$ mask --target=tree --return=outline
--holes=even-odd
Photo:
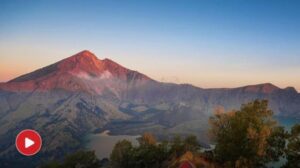
[[[300,124],[297,124],[292,127],[292,128],[288,138],[289,143],[288,143],[286,151],[287,162],[285,166],[283,167],[288,168],[300,168]]]
[[[55,161],[50,161],[46,163],[39,167],[42,168],[62,168],[62,166],[59,162]]]
[[[179,135],[176,135],[171,142],[171,147],[170,151],[175,158],[176,156],[176,158],[180,156],[184,153],[184,150],[183,141]]]
[[[90,168],[96,168],[101,167],[100,162],[97,158],[94,151],[78,151],[74,153],[66,156],[63,161],[64,162],[60,163],[56,161],[52,161],[46,164],[41,166],[43,168],[73,168],[78,167]]]
[[[183,143],[184,143],[185,152],[188,151],[192,152],[196,152],[201,149],[201,147],[198,141],[196,136],[192,135],[188,136],[187,136],[184,141]]]
[[[201,147],[198,141],[196,136],[192,135],[185,137],[185,139],[183,139],[179,136],[178,135],[174,137],[170,144],[170,153],[174,155],[174,157],[178,157],[189,151],[192,152],[196,152],[201,149]]]
[[[155,137],[150,133],[144,133],[142,137],[140,138],[139,142],[139,146],[135,148],[132,152],[132,164],[131,168],[133,167],[137,168],[141,167],[146,168],[150,168],[154,167],[159,168],[167,157],[168,157],[168,152],[167,147],[165,143],[160,143],[162,144],[157,143]]]
[[[268,145],[266,151],[267,152],[266,161],[270,160],[273,161],[279,161],[279,158],[283,156],[285,152],[286,142],[286,141],[288,134],[285,130],[284,127],[278,126],[279,127],[274,127],[270,136],[267,140]]]
[[[79,151],[75,153],[67,156],[64,160],[62,167],[67,168],[81,167],[88,168],[95,168],[100,167],[100,162],[97,158],[94,151]]]
[[[237,111],[233,111],[225,113],[218,112],[210,119],[211,127],[212,125],[211,131],[212,137],[216,144],[214,151],[213,151],[215,160],[225,167],[264,167],[265,163],[270,161],[277,160],[284,149],[285,143],[283,129],[278,127],[276,123],[272,118],[273,113],[268,107],[268,100],[255,100],[255,101],[242,105],[241,109]]]
[[[139,141],[140,145],[147,145],[145,146],[150,145],[155,145],[156,144],[156,140],[154,136],[150,133],[144,133],[142,137],[141,137]]]
[[[169,154],[168,143],[163,142],[161,143],[157,143],[154,136],[153,135],[149,133],[145,133],[139,140],[139,146],[133,147],[130,142],[126,140],[120,141],[120,142],[116,144],[110,157],[111,163],[111,167],[116,168],[141,168],[139,167],[147,168],[151,168],[155,167],[157,168],[162,167],[163,163],[169,156]]]
[[[111,162],[110,163],[113,168],[118,168],[127,167],[129,166],[130,152],[131,152],[133,147],[132,146],[131,142],[130,142],[127,140],[124,140],[120,141],[115,145],[111,154],[110,157]]]

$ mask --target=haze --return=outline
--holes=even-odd
[[[281,87],[293,86],[300,90],[300,3],[296,1],[200,1],[176,1],[172,0],[158,1],[53,1],[29,1],[2,0],[0,4],[1,8],[0,15],[0,81],[4,82],[23,74],[45,66],[58,61],[82,50],[87,49],[96,54],[100,59],[109,58],[127,67],[145,74],[159,81],[181,83],[190,83],[197,86],[206,88],[219,87],[232,87],[269,82]]]

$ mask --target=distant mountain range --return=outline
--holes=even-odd
[[[162,138],[175,134],[197,134],[204,142],[208,142],[206,134],[208,127],[208,119],[213,113],[215,108],[222,107],[226,110],[238,109],[240,105],[255,99],[268,99],[275,115],[300,118],[300,94],[292,87],[282,89],[268,83],[229,89],[205,89],[186,84],[163,83],[152,79],[147,76],[136,71],[130,70],[108,59],[100,60],[92,53],[88,51],[83,51],[70,57],[36,71],[23,75],[5,83],[0,83],[0,158],[7,158],[18,156],[22,159],[17,153],[14,146],[14,139],[19,131],[26,128],[31,128],[40,132],[43,138],[43,146],[42,151],[37,158],[51,155],[58,157],[69,151],[82,147],[83,141],[82,137],[86,134],[108,129],[114,134],[140,134],[146,131],[152,132]]]

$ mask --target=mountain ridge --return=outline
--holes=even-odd
[[[56,72],[56,75],[63,75],[63,73],[73,73],[73,75],[77,73],[83,72],[87,72],[91,76],[98,76],[106,70],[108,69],[113,71],[117,77],[124,77],[125,73],[130,73],[132,76],[137,75],[139,79],[147,80],[151,80],[156,82],[160,82],[152,79],[145,75],[140,73],[140,72],[128,69],[110,59],[106,58],[102,60],[98,59],[96,55],[88,50],[83,50],[83,51],[61,60],[48,66],[38,69],[26,74],[17,77],[6,82],[0,83],[0,89],[13,91],[15,90],[20,91],[24,90],[29,92],[38,88],[34,83],[38,83],[44,77]],[[233,88],[204,88],[197,86],[186,84],[201,89],[205,89],[209,90],[218,89],[223,89],[225,90],[230,89],[234,89],[243,88],[247,91],[252,92],[257,92],[270,93],[282,89],[275,85],[271,83],[262,83],[258,84],[247,85]],[[288,90],[299,93],[294,87],[287,87],[283,90]],[[23,82],[29,82],[25,85],[19,84]],[[49,88],[56,88],[53,86],[49,86]],[[184,84],[177,84],[180,85],[186,85]],[[33,81],[37,79],[39,81]],[[11,84],[12,86],[6,86]]]

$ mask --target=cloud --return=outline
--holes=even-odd
[[[112,74],[109,71],[105,70],[105,71],[100,74],[101,75],[94,76],[82,71],[83,72],[75,73],[77,74],[73,73],[71,74],[81,79],[92,81],[104,80],[105,79],[110,79],[112,78]]]

